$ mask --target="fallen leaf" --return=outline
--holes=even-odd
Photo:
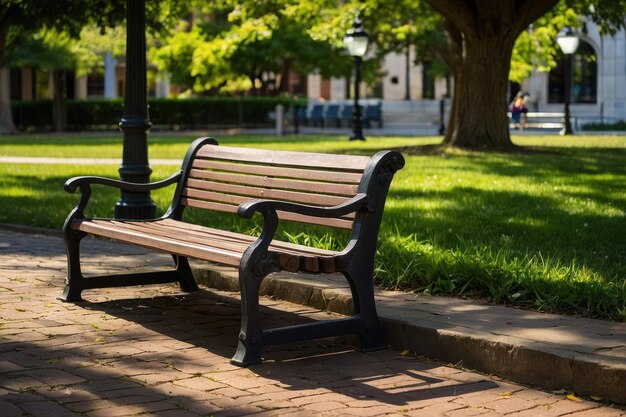
[[[501,392],[496,395],[503,397],[507,397],[507,398],[512,396],[513,394],[513,392],[509,392],[511,391],[507,392]]]
[[[574,401],[579,402],[583,400],[572,393],[571,393],[567,395],[566,398],[572,401]]]
[[[410,349],[406,349],[400,352],[400,356],[406,356],[410,353]]]
[[[602,397],[596,396],[591,396],[589,397],[595,401],[602,401],[603,399]]]
[[[561,390],[550,391],[554,394],[557,394],[562,395],[567,393],[568,392],[564,389],[559,389]]]

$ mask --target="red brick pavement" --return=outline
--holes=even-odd
[[[0,230],[0,416],[76,416],[103,417],[145,415],[163,417],[265,415],[288,416],[326,415],[331,416],[464,416],[468,415],[545,416],[626,416],[625,411],[609,404],[567,397],[565,393],[547,393],[390,350],[368,353],[353,350],[345,339],[279,346],[266,350],[264,364],[246,369],[233,366],[228,361],[234,351],[239,322],[238,294],[203,289],[193,294],[183,294],[174,286],[102,290],[85,293],[87,301],[78,305],[62,303],[56,300],[62,289],[65,267],[62,243],[58,237],[26,235]],[[85,255],[89,262],[89,271],[110,271],[162,262],[167,257],[143,255],[141,251],[104,242],[90,242]],[[297,305],[263,299],[264,319],[268,326],[314,319],[328,314]],[[101,250],[117,256],[113,259],[100,257]]]

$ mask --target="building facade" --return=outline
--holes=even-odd
[[[571,110],[576,127],[589,122],[610,123],[626,119],[626,31],[622,30],[613,36],[602,36],[594,23],[588,21],[586,34],[580,34],[580,45],[573,57],[571,101]],[[409,48],[406,52],[389,54],[382,64],[380,82],[375,86],[360,85],[360,95],[365,103],[372,101],[382,102],[385,121],[393,123],[436,123],[440,120],[441,100],[449,96],[452,91],[453,80],[443,78],[435,79],[430,74],[428,63],[414,64],[415,51]],[[123,97],[125,86],[125,62],[108,54],[104,57],[102,70],[86,76],[78,77],[71,71],[66,74],[66,94],[69,99],[107,98]],[[519,88],[530,94],[529,105],[531,111],[542,112],[562,112],[565,94],[564,77],[566,68],[562,59],[558,66],[548,73],[536,71],[520,85],[512,85],[510,93],[514,95]],[[322,101],[347,103],[353,95],[353,87],[349,79],[341,78],[323,79],[319,74],[313,73],[304,78],[294,75],[292,94],[305,95],[311,102]],[[27,100],[51,97],[51,84],[49,73],[27,68],[11,70],[11,97],[15,100]],[[149,77],[149,95],[155,97],[167,97],[178,90],[166,80]]]
[[[579,124],[587,122],[601,122],[610,123],[621,120],[626,120],[626,31],[622,30],[613,36],[601,35],[597,26],[589,21],[586,34],[579,34],[580,42],[577,50],[573,56],[572,67],[571,113]],[[530,109],[534,111],[549,112],[561,112],[563,108],[565,91],[564,78],[566,69],[565,61],[561,59],[557,67],[547,73],[536,72],[522,84],[522,89],[530,94]]]

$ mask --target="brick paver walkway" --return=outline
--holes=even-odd
[[[566,393],[547,393],[390,350],[370,353],[357,352],[337,341],[319,342],[280,346],[266,351],[264,365],[244,369],[230,365],[229,358],[234,352],[239,322],[238,294],[206,290],[186,295],[173,286],[102,290],[86,293],[87,302],[77,305],[57,302],[63,284],[65,261],[61,238],[27,235],[0,230],[0,416],[125,416],[140,415],[184,417],[188,416],[279,415],[437,416],[496,415],[519,416],[626,416],[623,410],[596,402],[567,398]],[[152,255],[133,256],[143,251],[100,241],[90,241],[84,254],[89,263],[88,272],[101,272],[164,262],[168,257]],[[301,306],[264,299],[264,315],[268,324],[303,321],[327,314]],[[117,256],[104,260],[102,251]]]

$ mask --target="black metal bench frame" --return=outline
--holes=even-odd
[[[263,215],[263,230],[258,238],[241,236],[233,235],[243,247],[238,267],[242,308],[241,325],[237,350],[230,362],[242,366],[260,363],[262,346],[349,334],[359,334],[362,349],[369,350],[386,348],[386,338],[379,325],[375,304],[373,282],[374,259],[381,220],[388,190],[395,172],[405,165],[401,154],[395,151],[381,151],[366,162],[354,195],[341,204],[330,206],[303,204],[297,202],[250,198],[235,208],[238,216],[249,219],[256,213]],[[86,289],[179,282],[183,291],[194,291],[198,289],[188,261],[189,254],[175,245],[166,244],[172,239],[163,237],[164,243],[153,243],[161,237],[159,227],[162,223],[184,225],[182,221],[186,189],[197,153],[204,148],[215,154],[237,148],[219,147],[213,138],[199,138],[190,146],[179,172],[162,181],[144,184],[131,183],[100,177],[77,177],[66,181],[65,190],[70,193],[80,190],[80,199],[63,226],[68,264],[66,285],[60,299],[69,302],[81,302],[81,292]],[[339,272],[346,277],[352,292],[354,311],[351,317],[321,321],[273,329],[262,329],[259,322],[259,291],[262,279],[269,274],[282,270],[316,273]],[[161,271],[89,277],[82,276],[80,260],[80,242],[87,235],[102,236],[169,253],[174,259],[175,269]],[[177,184],[172,204],[165,214],[157,219],[141,221],[85,218],[84,212],[91,195],[91,187],[95,184],[109,186],[132,192],[145,192]],[[348,215],[352,229],[351,236],[344,250],[332,253],[298,252],[298,248],[290,246],[285,250],[273,240],[280,220],[284,213],[301,217],[314,216],[317,220],[344,221]],[[139,238],[123,234],[123,227],[143,227],[155,228],[155,236],[144,237],[146,232],[138,233]],[[326,156],[318,154],[273,151],[272,159],[315,156],[314,160]],[[328,158],[362,158],[327,154]],[[306,173],[294,159],[296,171]],[[99,223],[106,231],[89,228]],[[211,248],[202,248],[202,242],[193,246],[210,252]],[[184,229],[180,233],[196,233],[195,229]],[[220,263],[210,256],[206,260]]]

